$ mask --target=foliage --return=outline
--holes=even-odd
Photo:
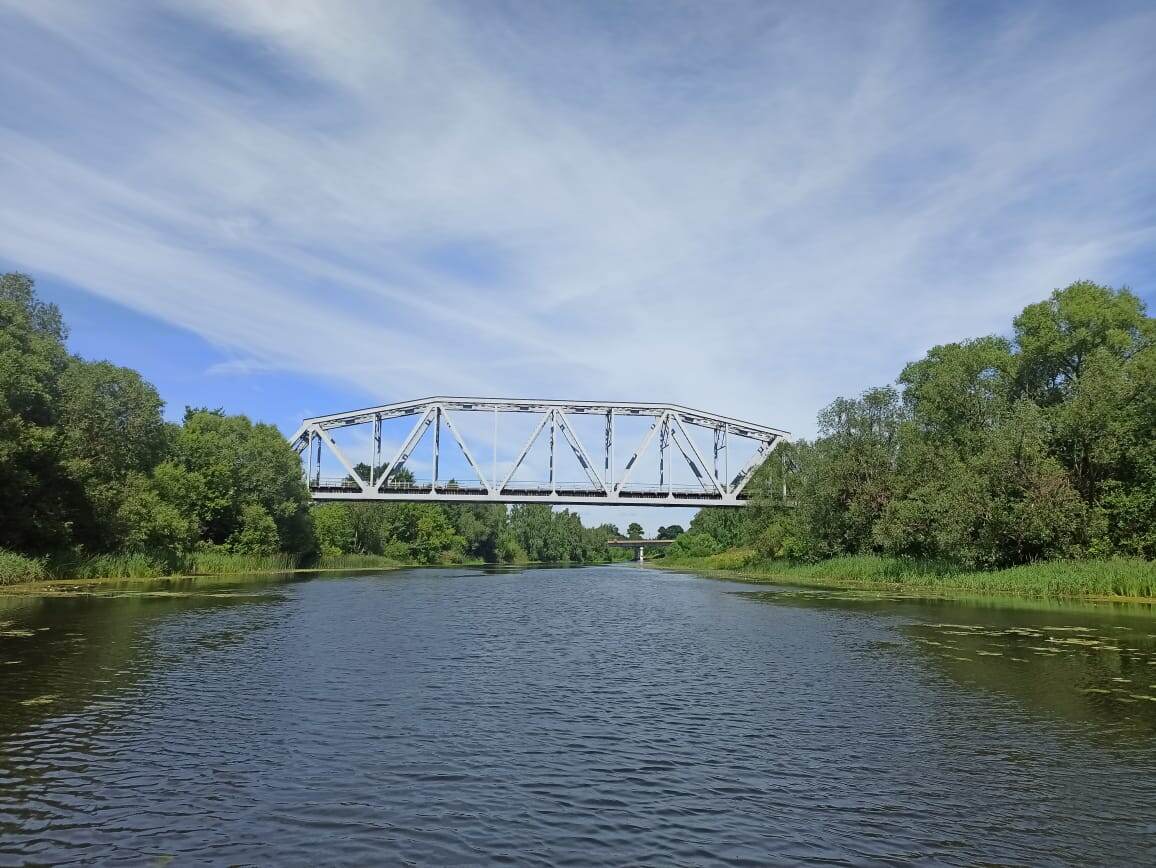
[[[895,387],[873,388],[857,398],[838,398],[820,413],[817,438],[780,447],[751,483],[752,508],[744,510],[703,509],[669,555],[674,559],[690,557],[691,535],[707,534],[724,549],[754,549],[759,559],[858,570],[857,556],[925,576],[929,564],[950,564],[956,572],[993,570],[1061,559],[1156,558],[1156,322],[1133,293],[1080,281],[1025,309],[1013,322],[1013,338],[993,336],[935,347],[902,370]]]
[[[668,547],[666,557],[673,559],[710,556],[718,553],[723,548],[712,535],[704,531],[693,531],[681,535]]]
[[[514,539],[530,561],[548,563],[554,562],[573,563],[604,562],[612,559],[606,543],[610,537],[607,527],[584,528],[578,515],[567,510],[554,511],[544,504],[515,505],[510,511],[509,522]]]
[[[90,550],[105,551],[126,545],[123,502],[140,490],[134,479],[150,472],[165,454],[167,430],[162,417],[163,403],[155,389],[134,371],[104,362],[89,362],[73,357],[61,373],[57,406],[59,463],[69,483],[71,524],[73,542]]]
[[[27,557],[11,551],[0,549],[0,585],[37,581],[45,578],[47,574],[43,562],[37,559]]]
[[[638,539],[642,539],[644,535],[644,531],[641,525],[636,522],[632,522],[628,525],[627,538],[633,540]]]
[[[300,555],[313,549],[312,529],[309,520],[309,495],[302,479],[299,458],[275,426],[251,422],[246,416],[228,416],[219,410],[189,409],[173,439],[166,473],[180,479],[180,484],[198,493],[198,499],[183,506],[197,523],[205,540],[243,551],[236,547],[254,546],[268,550],[272,541],[266,516],[275,528],[278,549]],[[248,553],[267,553],[255,550]]]
[[[69,361],[64,344],[66,333],[58,308],[36,300],[32,280],[23,274],[0,275],[0,493],[0,547],[27,552],[45,553],[69,538],[66,506],[62,494],[62,474],[58,459],[57,408],[60,376]]]
[[[222,547],[208,545],[190,554],[182,571],[192,575],[221,575],[243,573],[278,572],[292,570],[298,566],[298,557],[292,553],[280,552],[269,554],[248,554],[232,552]]]

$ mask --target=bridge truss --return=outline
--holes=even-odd
[[[430,501],[577,504],[581,505],[742,506],[748,501],[744,490],[757,469],[780,443],[791,438],[788,432],[675,405],[643,403],[522,400],[482,398],[434,397],[306,419],[290,442],[302,457],[305,477],[315,500]],[[455,420],[479,412],[493,415],[492,465],[488,474],[481,468]],[[512,414],[534,418],[533,432],[512,461],[499,466],[499,418]],[[372,456],[368,464],[354,463],[334,437],[335,431],[354,426],[369,426]],[[620,470],[615,461],[616,432],[624,418],[650,419],[650,425]],[[469,482],[439,478],[444,434],[452,438],[477,480]],[[404,418],[415,420],[404,439],[389,459],[382,461],[382,423]],[[428,432],[433,432],[429,479],[417,480],[412,473],[400,473]],[[595,417],[602,435],[597,463],[579,437],[574,424],[577,417]],[[542,479],[515,479],[534,446],[543,440],[549,445]],[[561,450],[570,451],[585,478],[575,483],[558,480],[556,471]],[[658,453],[658,484],[634,478],[640,460],[653,447]],[[745,443],[750,454],[733,475],[729,471],[730,450],[736,441]],[[674,461],[678,455],[689,469],[693,485],[674,484]],[[336,461],[340,478],[322,476],[322,455]],[[713,441],[713,449],[702,450],[691,432]]]

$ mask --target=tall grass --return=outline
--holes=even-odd
[[[948,562],[865,555],[845,556],[809,564],[762,560],[751,549],[736,549],[708,557],[670,560],[664,565],[718,572],[761,582],[779,582],[827,587],[1065,597],[1156,597],[1156,562],[1134,559],[1051,561],[993,571],[970,571]]]
[[[340,554],[338,555],[323,555],[311,568],[322,570],[360,569],[371,568],[388,568],[400,566],[403,562],[383,555],[365,554]]]
[[[56,577],[81,579],[112,578],[126,579],[149,578],[165,575],[170,571],[170,566],[164,560],[141,553],[123,553],[94,555],[74,561],[53,564],[52,572]]]
[[[37,581],[46,578],[47,573],[44,563],[40,560],[31,558],[12,552],[0,549],[0,585],[6,585]]]
[[[291,571],[297,568],[297,559],[295,555],[282,553],[266,555],[240,554],[214,549],[209,549],[195,552],[189,556],[185,571],[192,575],[216,575],[238,573]]]

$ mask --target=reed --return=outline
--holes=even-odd
[[[322,570],[362,569],[379,568],[394,568],[402,565],[401,561],[383,555],[365,554],[340,554],[338,555],[323,555],[312,568]]]
[[[161,559],[141,553],[96,554],[76,560],[59,562],[52,564],[51,574],[57,578],[89,579],[94,578],[148,578],[166,575],[170,570],[169,565]]]
[[[47,577],[47,571],[43,561],[0,549],[0,585],[6,585],[38,581]]]
[[[772,582],[842,588],[996,594],[1018,596],[1155,598],[1156,594],[1156,562],[1134,559],[1050,561],[991,571],[968,570],[949,562],[866,555],[840,557],[814,563],[796,563],[760,559],[752,549],[735,549],[707,557],[682,559],[668,559],[660,566],[704,570],[757,582]]]
[[[258,555],[234,553],[215,549],[208,549],[195,552],[189,557],[185,572],[191,575],[216,575],[240,573],[256,573],[291,571],[297,568],[297,559],[295,555],[283,553]]]

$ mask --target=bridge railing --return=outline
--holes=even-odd
[[[382,495],[427,494],[431,492],[467,496],[484,496],[490,494],[487,488],[477,483],[462,483],[416,479],[412,481],[397,482],[388,480],[377,489]],[[552,484],[538,481],[514,482],[508,484],[502,491],[507,496],[525,495],[545,498],[555,495],[576,495],[586,497],[609,497],[608,492],[590,487],[588,482],[559,482]],[[677,499],[700,499],[705,495],[700,487],[683,485],[660,486],[639,484],[626,484],[617,491],[620,497],[650,499],[670,497]],[[310,480],[308,486],[313,493],[359,493],[363,489],[350,477],[330,477]]]

